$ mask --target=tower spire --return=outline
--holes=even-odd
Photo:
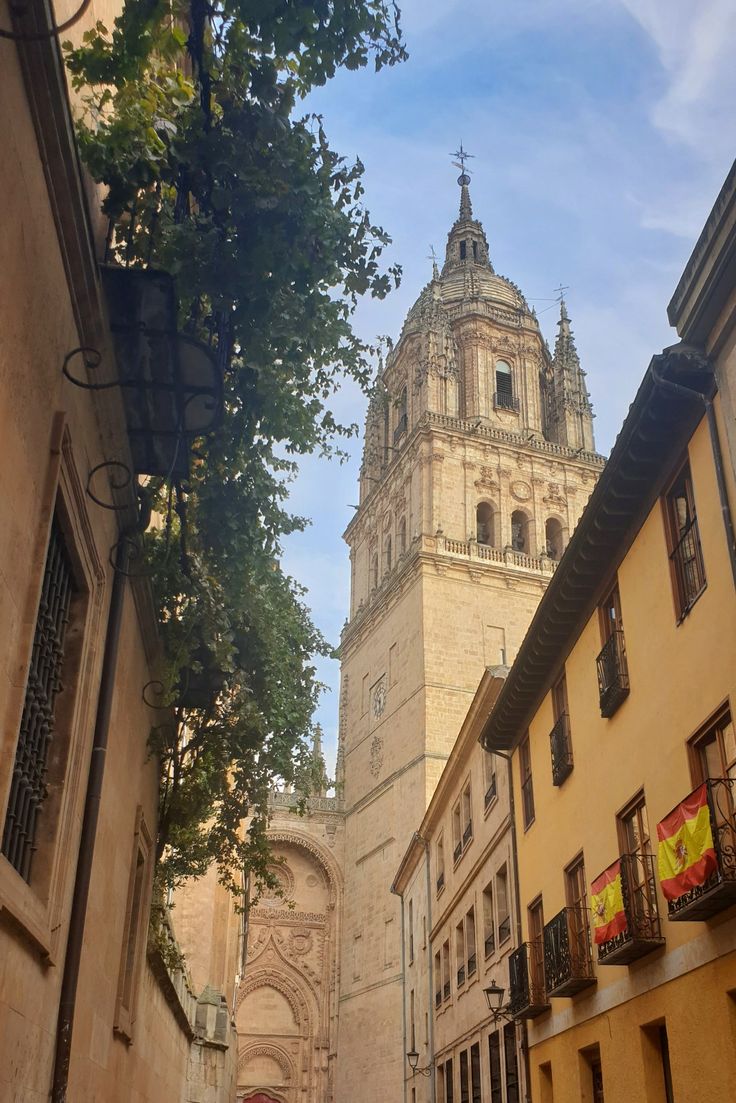
[[[459,220],[472,219],[472,205],[469,192],[470,175],[465,162],[474,156],[466,152],[463,147],[461,142],[458,151],[451,155],[457,159],[452,162],[454,166],[460,169],[460,175],[457,182],[461,189]]]

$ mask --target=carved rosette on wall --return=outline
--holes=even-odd
[[[531,487],[525,481],[517,480],[511,483],[510,490],[511,496],[516,500],[520,502],[527,502],[531,497]]]
[[[303,955],[309,953],[313,945],[313,935],[311,930],[306,927],[296,927],[290,933],[288,939],[288,950],[291,954],[298,955]]]
[[[372,741],[370,749],[370,770],[373,777],[377,778],[381,770],[383,762],[383,741],[380,736],[375,736]]]

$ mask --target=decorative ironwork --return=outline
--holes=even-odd
[[[38,42],[57,37],[80,20],[90,5],[91,0],[84,0],[73,14],[61,23],[43,31],[25,32],[10,31],[4,28],[0,28],[0,37],[19,42]],[[27,10],[20,5],[16,5],[13,10],[17,16],[23,16]]]
[[[465,984],[466,974],[465,965],[461,965],[457,971],[457,986],[460,987]]]
[[[545,989],[543,944],[541,939],[520,944],[511,954],[509,960],[509,976],[510,992],[509,1009],[512,1016],[516,1018],[534,1018],[549,1009],[550,1005]]]
[[[499,945],[503,944],[510,936],[511,930],[511,918],[510,915],[501,920],[498,927]]]
[[[113,502],[107,502],[100,498],[92,489],[95,477],[101,470],[108,470],[110,474],[110,488],[114,491],[122,491],[131,485],[133,474],[125,462],[114,460],[100,462],[89,471],[87,480],[86,493],[94,503],[103,508],[113,511],[119,511],[127,508],[128,503],[118,505]],[[116,480],[114,475],[116,471],[121,473]]]
[[[472,837],[472,821],[469,821],[464,830],[462,838],[463,847],[468,844],[468,843]]]
[[[665,943],[662,933],[657,901],[655,869],[653,854],[636,852],[620,856],[620,872],[624,910],[626,916],[627,928],[607,941],[598,945],[598,963],[602,965],[620,965],[627,964],[657,949]]]
[[[484,940],[484,953],[485,957],[490,956],[495,950],[495,934],[492,929],[486,936]]]
[[[451,993],[451,989],[450,980],[446,980],[443,986],[443,997],[445,1000],[449,999]]]
[[[469,955],[467,963],[467,973],[468,977],[472,976],[476,972],[477,966],[477,958],[475,952]]]
[[[151,696],[157,696],[161,702],[164,694],[164,684],[159,680],[151,680],[145,684],[142,690],[142,698],[147,707],[154,709],[161,709],[169,707],[164,703],[157,703]]]
[[[614,629],[596,660],[598,678],[601,715],[606,718],[612,716],[629,693],[630,686],[626,656],[624,634],[622,629]]]
[[[561,713],[550,733],[550,739],[553,783],[556,787],[561,785],[573,770],[573,759],[570,732],[569,718],[567,713]]]
[[[678,541],[670,555],[677,582],[680,601],[680,613],[682,617],[690,609],[705,588],[706,582],[697,518],[694,514],[690,521],[683,530]]]
[[[36,849],[38,818],[47,795],[46,772],[49,750],[54,734],[54,710],[56,697],[62,688],[61,675],[64,657],[64,640],[74,586],[72,573],[60,529],[54,519],[52,525],[32,648],[31,660],[16,752],[2,842],[2,853],[26,882],[30,880],[32,856]]]
[[[703,920],[732,905],[736,899],[736,778],[711,778],[706,781],[707,797],[711,829],[716,857],[716,868],[702,884],[694,887],[675,900],[668,901],[668,919],[676,921]]]
[[[502,409],[514,412],[519,413],[520,409],[520,403],[518,398],[512,394],[506,393],[502,391],[496,391],[493,395],[493,403],[494,409]]]
[[[544,928],[544,971],[548,995],[552,997],[571,996],[596,982],[593,966],[587,910],[581,907],[565,907]]]
[[[393,434],[393,442],[395,446],[408,429],[408,415],[405,413],[400,416]]]

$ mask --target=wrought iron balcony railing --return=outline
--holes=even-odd
[[[549,1009],[550,1005],[545,989],[544,970],[544,953],[542,940],[538,939],[522,944],[513,951],[509,959],[509,978],[510,990],[509,1011],[515,1018],[534,1018]]]
[[[670,556],[677,583],[681,617],[685,614],[695,602],[705,588],[706,582],[697,518],[693,517],[682,533]]]
[[[463,847],[462,840],[461,840],[456,843],[453,852],[453,859],[455,863],[460,859],[462,852]]]
[[[438,1008],[441,1006],[442,1000],[442,990],[440,989],[435,992],[435,1007]]]
[[[715,868],[703,879],[702,883],[694,886],[676,899],[668,901],[668,919],[676,921],[703,920],[718,913],[736,902],[736,778],[711,778],[706,781],[707,804],[715,856]]]
[[[462,841],[463,847],[468,844],[472,837],[472,821],[469,821],[465,828],[463,832]]]
[[[500,921],[498,928],[498,936],[499,945],[503,944],[510,936],[511,930],[511,919],[509,915]]]
[[[520,404],[518,399],[512,394],[496,391],[493,396],[493,403],[494,409],[504,409],[518,413],[520,409]]]
[[[449,980],[446,980],[443,986],[443,998],[446,1000],[450,998],[451,990],[451,985]]]
[[[544,971],[548,995],[552,997],[571,996],[596,982],[593,966],[587,908],[579,907],[565,907],[544,928]]]
[[[560,786],[570,774],[573,768],[573,760],[568,713],[561,713],[550,733],[550,739],[553,785]]]
[[[495,798],[497,794],[497,787],[495,773],[491,779],[490,783],[485,793],[484,800],[484,807],[486,810]]]
[[[614,629],[597,658],[597,667],[601,716],[606,717],[612,716],[629,693],[630,688],[623,629]]]
[[[664,945],[657,900],[654,855],[638,852],[621,856],[619,860],[623,904],[626,926],[624,930],[598,945],[598,964],[603,965],[625,965]]]
[[[461,965],[457,971],[457,986],[460,987],[465,984],[466,974],[465,965]]]
[[[436,880],[436,888],[437,894],[441,892],[445,885],[445,875],[443,870],[438,876]]]
[[[477,954],[473,953],[469,955],[467,963],[467,973],[468,977],[472,976],[476,972],[477,964],[477,960],[476,955]]]
[[[494,931],[490,931],[486,936],[484,940],[484,953],[485,957],[490,956],[495,950],[495,935]]]
[[[401,437],[407,432],[408,426],[408,418],[407,414],[402,414],[394,431],[393,440],[394,445],[397,444]]]

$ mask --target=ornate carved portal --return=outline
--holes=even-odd
[[[280,886],[289,894],[277,900],[263,899],[250,912],[246,967],[235,997],[235,1014],[238,1037],[238,1103],[330,1103],[332,1096],[330,1059],[336,1052],[336,990],[340,884],[332,855],[324,848],[323,823],[318,824],[320,839],[275,824],[270,833],[275,855],[282,861],[278,866]]]

